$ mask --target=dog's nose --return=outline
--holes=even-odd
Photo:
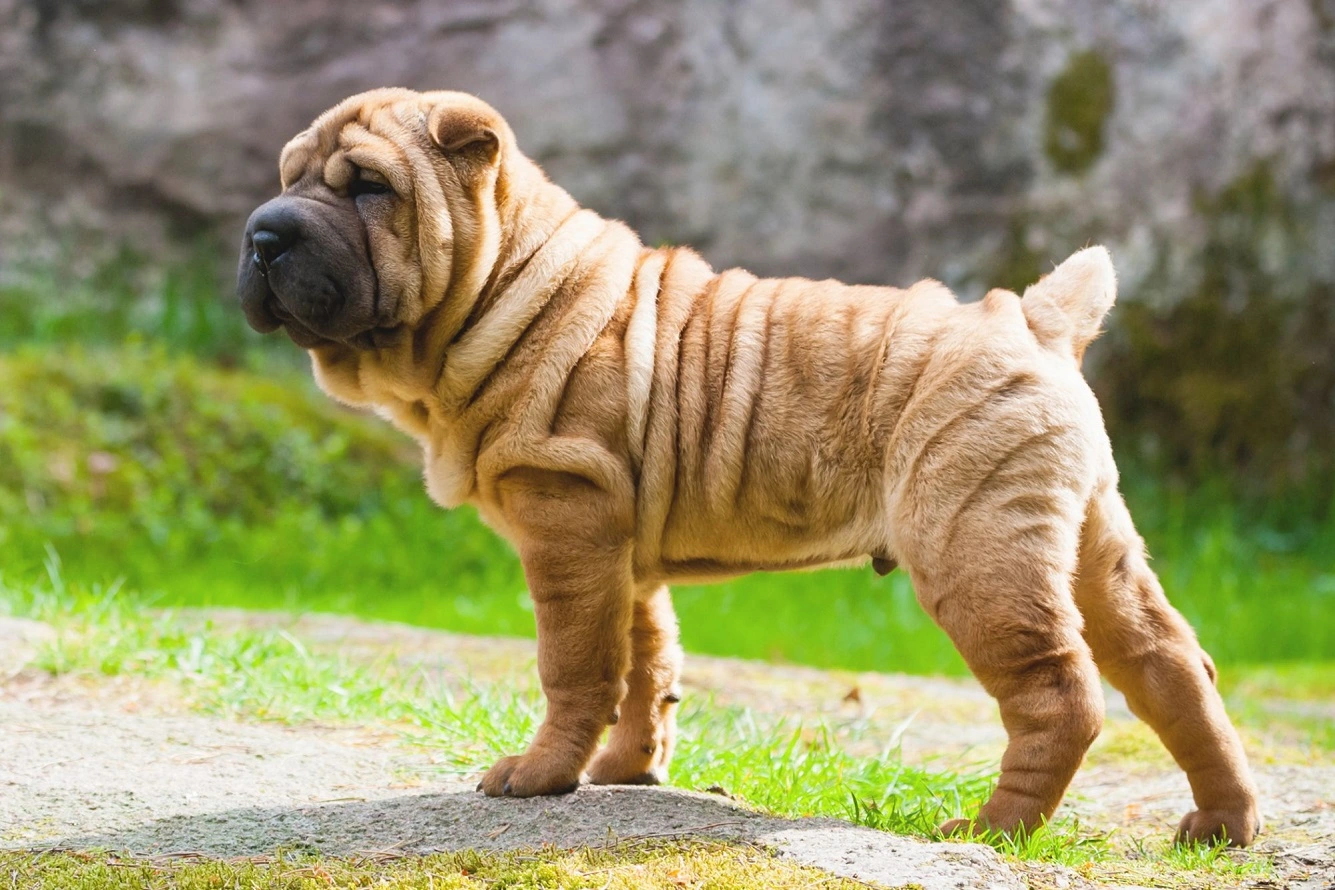
[[[284,253],[290,245],[290,240],[282,237],[279,233],[266,229],[262,229],[255,232],[252,237],[252,241],[256,256],[263,265],[267,266]]]
[[[267,203],[256,211],[249,223],[254,260],[256,264],[266,268],[294,246],[300,236],[300,218],[289,200],[280,197]]]

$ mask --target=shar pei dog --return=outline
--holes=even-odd
[[[1098,405],[1078,366],[1115,297],[1115,277],[1107,251],[1082,249],[1020,295],[999,289],[968,305],[930,279],[902,290],[715,270],[689,248],[646,246],[629,227],[582,208],[520,151],[511,128],[493,108],[468,94],[384,89],[353,96],[323,114],[283,149],[280,194],[254,211],[243,234],[239,297],[249,323],[261,333],[281,329],[312,356],[315,379],[336,400],[373,409],[422,444],[427,491],[443,507],[469,503],[519,551],[534,605],[546,716],[526,751],[497,761],[478,786],[486,795],[524,797],[570,792],[584,780],[611,784],[663,782],[672,756],[681,652],[667,584],[870,560],[880,572],[903,566],[925,611],[944,629],[998,706],[1009,739],[996,789],[975,817],[946,822],[942,832],[1030,830],[1052,815],[1104,718],[1100,671],[1159,736],[1188,776],[1197,808],[1182,819],[1179,837],[1248,844],[1259,828],[1256,794],[1242,747],[1216,690],[1214,665],[1156,580],[1125,504]]]

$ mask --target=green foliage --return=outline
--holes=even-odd
[[[217,256],[201,246],[194,260],[161,269],[127,249],[84,270],[78,256],[67,256],[65,268],[5,269],[6,277],[0,279],[0,349],[39,344],[65,349],[70,343],[117,344],[144,337],[178,350],[233,366],[261,354],[285,354],[291,359],[301,355],[290,350],[277,350],[255,337],[230,299],[223,297],[231,287],[216,279]]]
[[[72,575],[109,581],[125,577],[149,590],[170,589],[179,600],[335,608],[391,597],[386,617],[413,619],[424,601],[436,601],[436,623],[492,632],[532,633],[531,616],[515,605],[524,588],[515,558],[467,510],[445,513],[431,505],[422,490],[417,449],[389,426],[348,412],[314,390],[307,374],[226,370],[153,348],[89,349],[75,346],[63,351],[28,348],[0,359],[0,567],[11,577],[31,577],[40,572],[49,547],[62,555]],[[474,598],[509,595],[509,612],[499,621],[466,618],[481,611]]]
[[[76,346],[62,351],[26,349],[0,358],[0,510],[7,516],[26,514],[26,521],[49,535],[89,534],[110,524],[120,533],[139,531],[156,541],[183,527],[205,536],[217,521],[261,522],[268,519],[276,502],[303,503],[325,518],[367,514],[381,507],[386,496],[416,483],[406,463],[412,452],[390,430],[368,425],[301,387],[168,356],[160,349],[133,348],[115,351],[88,351]]]
[[[1047,116],[1044,134],[1044,146],[1047,156],[1058,170],[1068,173],[1082,173],[1091,166],[1103,150],[1103,131],[1106,120],[1113,110],[1115,95],[1113,72],[1107,60],[1096,50],[1085,50],[1072,55],[1063,70],[1049,86],[1047,101]]]

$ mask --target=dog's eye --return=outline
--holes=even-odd
[[[378,174],[367,170],[360,170],[348,186],[349,196],[355,198],[365,195],[381,195],[390,194],[394,191],[387,181]]]

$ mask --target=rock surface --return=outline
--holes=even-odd
[[[514,124],[523,146],[584,203],[636,225],[647,237],[698,244],[717,264],[742,264],[766,273],[833,275],[855,281],[907,282],[928,274],[980,288],[1017,273],[1037,272],[1090,238],[1115,245],[1124,286],[1134,292],[1161,267],[1177,285],[1189,284],[1205,234],[1197,204],[1264,163],[1281,194],[1327,225],[1335,207],[1335,6],[1321,0],[1210,0],[1188,4],[1076,0],[1010,0],[1005,3],[753,0],[737,4],[567,0],[374,4],[337,0],[266,4],[241,0],[105,0],[62,4],[0,0],[0,182],[6,200],[37,198],[56,222],[88,222],[113,234],[136,235],[145,215],[185,234],[216,227],[228,235],[256,203],[277,188],[276,152],[311,117],[346,95],[377,85],[465,89],[489,98]],[[1291,274],[1330,281],[1335,275],[1329,244],[1289,267]],[[1274,261],[1281,264],[1296,245],[1276,243]]]
[[[992,285],[1023,286],[1074,249],[1095,240],[1113,247],[1124,297],[1162,311],[1198,298],[1208,314],[1246,311],[1279,319],[1251,344],[1280,356],[1235,385],[1196,386],[1192,361],[1223,364],[1248,347],[1243,331],[1218,344],[1177,330],[1195,318],[1114,319],[1106,398],[1151,432],[1186,422],[1196,438],[1246,436],[1261,414],[1271,438],[1295,434],[1295,450],[1335,442],[1335,370],[1321,344],[1334,335],[1335,241],[1335,0],[1012,0],[982,4],[968,0],[753,0],[725,4],[694,0],[503,0],[369,4],[355,0],[77,0],[0,0],[0,269],[69,249],[71,231],[122,239],[151,255],[169,238],[215,237],[223,267],[246,212],[277,188],[276,154],[286,140],[337,99],[375,85],[464,89],[489,99],[512,121],[525,150],[586,205],[629,221],[649,241],[689,242],[718,265],[889,284],[936,276],[974,297]],[[1133,406],[1116,369],[1152,361],[1185,363],[1134,394],[1156,404]],[[1159,356],[1155,336],[1205,356],[1199,360]],[[24,236],[54,229],[66,236],[56,243]],[[1257,405],[1236,394],[1239,387],[1263,393]],[[1221,448],[1255,453],[1254,445],[1226,442]]]

